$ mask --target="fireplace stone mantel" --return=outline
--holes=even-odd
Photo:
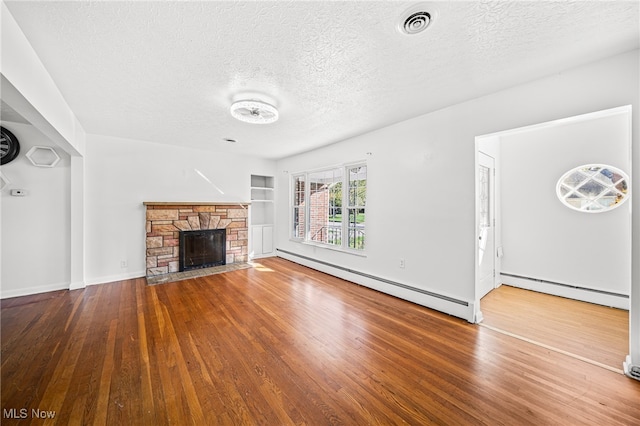
[[[230,264],[248,261],[248,208],[251,203],[215,202],[143,202],[146,208],[146,276],[151,277],[179,271],[179,231],[214,229],[226,229],[226,263]]]
[[[227,202],[143,202],[143,205],[148,206],[168,206],[172,207],[177,206],[242,206],[246,207],[251,204],[248,202],[237,202],[233,203]]]

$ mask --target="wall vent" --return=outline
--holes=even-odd
[[[629,372],[630,376],[636,379],[640,380],[640,367],[638,366],[631,366],[629,370]]]

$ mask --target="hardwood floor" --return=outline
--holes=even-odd
[[[481,300],[481,309],[484,315],[484,324],[506,331],[616,369],[622,371],[622,363],[629,352],[629,315],[627,311],[564,298],[503,285],[491,292]]]
[[[55,412],[53,424],[140,425],[196,424],[264,425],[383,424],[502,424],[623,425],[640,424],[640,382],[580,361],[460,320],[288,262],[280,258],[263,259],[259,267],[151,287],[140,279],[2,301],[2,424],[42,424],[44,420],[33,418],[31,409]],[[23,408],[28,414],[25,420],[6,418],[19,416]]]

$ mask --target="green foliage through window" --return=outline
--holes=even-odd
[[[356,250],[363,250],[365,246],[365,216],[367,172],[366,164],[355,165],[297,174],[292,179],[293,211],[292,238]]]

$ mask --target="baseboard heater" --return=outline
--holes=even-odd
[[[292,252],[280,249],[276,249],[277,252],[281,252],[293,256],[320,264],[354,274],[367,278],[413,291],[461,305],[466,307],[470,306],[468,302],[439,294],[405,284],[379,277],[366,273],[341,266]]]
[[[631,366],[629,369],[629,375],[637,380],[640,380],[640,367],[636,366]]]
[[[607,295],[626,299],[630,299],[628,295],[612,292],[607,291],[588,288],[572,285],[566,284],[545,280],[519,275],[501,272],[500,275],[510,277],[521,279],[548,284],[554,285],[556,286],[574,289]]]

